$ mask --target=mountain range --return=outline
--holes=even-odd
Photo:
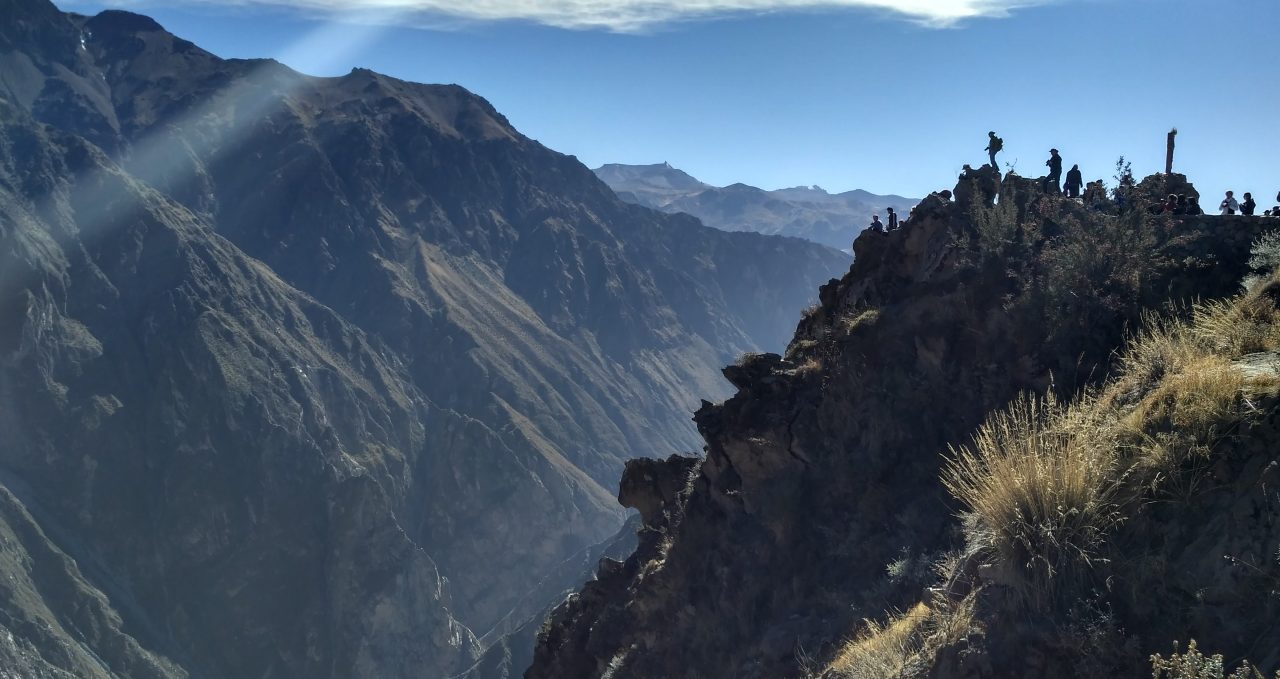
[[[894,195],[876,195],[859,189],[832,195],[818,186],[788,188],[770,191],[739,183],[723,187],[711,186],[666,163],[648,165],[607,164],[593,170],[622,200],[671,213],[685,213],[697,217],[706,225],[728,231],[745,231],[798,237],[848,251],[853,239],[872,222],[872,215],[880,215],[882,222],[888,223],[886,208],[892,207],[904,220],[918,200]]]
[[[625,518],[611,491],[628,459],[699,449],[689,414],[700,402],[728,394],[718,368],[743,352],[781,348],[820,284],[848,269],[848,255],[803,240],[714,230],[693,219],[624,203],[584,166],[523,136],[485,100],[455,85],[418,85],[359,69],[336,79],[305,76],[271,60],[221,59],[137,14],[111,10],[92,17],[61,12],[46,0],[0,0],[0,537],[0,665],[25,677],[442,677],[468,670],[492,637],[552,603],[547,583],[582,570],[580,555],[616,533]]]

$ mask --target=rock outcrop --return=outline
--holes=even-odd
[[[949,446],[963,444],[985,417],[1021,392],[1069,394],[1106,376],[1116,349],[1148,310],[1236,293],[1256,237],[1280,223],[1256,218],[1160,218],[1133,211],[1120,216],[1040,193],[1035,182],[973,172],[952,192],[933,194],[918,204],[902,231],[863,234],[855,244],[855,263],[847,277],[822,287],[820,306],[803,319],[785,356],[759,355],[725,371],[738,392],[722,404],[704,404],[695,417],[706,442],[706,458],[681,493],[661,492],[629,475],[646,466],[631,465],[620,498],[647,514],[638,549],[624,564],[602,563],[598,576],[553,614],[541,636],[529,679],[569,677],[800,677],[833,652],[863,620],[910,608],[932,576],[927,565],[957,544],[956,508],[940,482],[940,465]],[[649,463],[678,477],[685,468]]]

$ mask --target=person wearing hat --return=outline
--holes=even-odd
[[[1049,168],[1049,173],[1046,179],[1045,190],[1047,193],[1052,186],[1053,193],[1061,193],[1061,187],[1060,183],[1062,172],[1062,160],[1057,149],[1055,148],[1050,150],[1051,156],[1045,163]]]

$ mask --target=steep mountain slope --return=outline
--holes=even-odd
[[[40,580],[12,604],[14,642],[34,672],[94,667],[101,676],[438,676],[470,667],[478,651],[475,639],[497,624],[573,554],[614,534],[623,517],[607,493],[628,458],[686,449],[696,441],[687,414],[700,398],[724,393],[713,367],[744,350],[779,345],[817,283],[847,267],[847,256],[802,241],[722,232],[621,202],[584,167],[523,137],[486,102],[455,86],[417,86],[361,70],[333,80],[305,77],[271,61],[221,60],[136,15],[111,11],[92,18],[63,14],[44,0],[0,0],[0,209],[0,473],[15,508],[5,516],[26,555],[62,555],[65,588]],[[72,592],[98,607],[80,621],[59,602]]]
[[[870,224],[873,216],[878,213],[887,224],[886,207],[892,207],[904,218],[917,200],[894,195],[881,196],[860,190],[831,194],[818,187],[799,187],[769,191],[739,183],[724,187],[710,186],[667,164],[657,165],[632,165],[608,164],[596,169],[595,173],[625,201],[650,207],[670,213],[687,213],[700,219],[704,224],[728,231],[745,231],[792,236],[847,250],[855,237]]]
[[[985,418],[1022,392],[1068,394],[1105,376],[1126,332],[1142,323],[1144,311],[1178,302],[1231,295],[1246,271],[1251,241],[1278,223],[1258,218],[1160,218],[1140,210],[1095,212],[1059,198],[1042,196],[1035,181],[978,171],[963,178],[952,203],[936,193],[921,202],[901,233],[863,235],[855,244],[855,266],[845,278],[822,288],[821,306],[803,322],[786,355],[757,355],[724,370],[739,392],[724,403],[705,405],[695,416],[707,443],[706,458],[629,464],[618,499],[642,513],[639,549],[624,562],[603,562],[595,579],[557,609],[542,632],[530,677],[798,677],[821,669],[868,620],[913,608],[936,582],[930,567],[965,542],[940,475],[949,445],[963,445]],[[1039,661],[998,665],[989,673],[966,663],[966,650],[980,641],[943,643],[952,661],[938,661],[944,676],[1037,676],[1049,666],[1068,676],[1078,667]],[[1149,178],[1137,191],[1141,196],[1193,191],[1178,176]],[[1167,650],[1172,639],[1146,639],[1138,628],[1136,654]],[[846,677],[900,676],[897,669],[868,665]],[[893,632],[873,641],[888,650],[907,636]],[[928,663],[899,669],[911,676],[931,676]],[[1261,615],[1252,615],[1256,634],[1274,634]],[[1016,662],[1016,638],[999,648]],[[893,629],[899,631],[924,617],[911,615]],[[945,620],[927,629],[946,635]]]
[[[21,539],[6,576],[31,580],[5,600],[5,624],[39,667],[52,666],[79,676],[253,676],[276,672],[323,676],[407,676],[426,668],[439,676],[465,666],[478,650],[473,635],[449,616],[444,583],[430,557],[405,534],[392,511],[404,489],[394,483],[424,450],[431,428],[468,429],[464,417],[429,406],[364,335],[248,258],[182,208],[120,172],[87,141],[43,129],[5,103],[0,131],[0,230],[4,341],[0,351],[0,416],[7,524]]]

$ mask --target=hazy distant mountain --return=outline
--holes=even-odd
[[[724,233],[621,201],[584,166],[521,135],[488,102],[457,86],[419,86],[360,69],[340,78],[309,78],[270,60],[222,60],[135,14],[110,10],[92,18],[62,13],[46,0],[0,0],[0,580],[0,668],[20,677],[266,677],[306,679],[444,677],[466,669],[482,650],[477,640],[516,611],[528,612],[539,583],[573,555],[615,533],[624,518],[611,493],[627,458],[697,449],[690,413],[700,400],[728,393],[719,368],[741,351],[781,347],[820,283],[848,269],[846,255],[802,240]]]
[[[729,231],[750,231],[767,234],[799,237],[833,247],[848,250],[854,237],[868,225],[875,214],[887,221],[886,208],[892,206],[904,219],[918,200],[894,195],[880,196],[860,189],[832,195],[818,186],[798,187],[769,191],[739,183],[724,187],[713,187],[665,163],[652,165],[607,164],[593,171],[623,200],[672,213],[684,212],[699,218],[706,225]]]

